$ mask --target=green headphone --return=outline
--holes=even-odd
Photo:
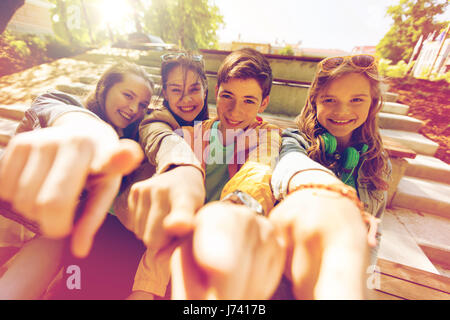
[[[360,155],[364,154],[368,149],[368,145],[363,143],[359,151],[353,147],[349,147],[344,150],[342,156],[336,153],[337,145],[337,141],[335,137],[328,132],[326,132],[320,136],[322,138],[326,155],[334,155],[336,159],[340,159],[342,169],[342,173],[340,179],[346,184],[352,186],[356,188],[356,185],[353,173],[355,169],[358,165],[360,160]]]

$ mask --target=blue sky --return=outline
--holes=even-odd
[[[390,28],[392,19],[385,14],[388,6],[398,4],[400,0],[213,0],[224,17],[225,27],[218,32],[220,42],[229,42],[238,40],[239,33],[241,41],[271,43],[276,41],[290,43],[302,42],[301,46],[307,48],[340,49],[350,51],[354,46],[367,45],[376,45]],[[444,17],[439,17],[438,20],[450,20],[450,13],[448,9]]]

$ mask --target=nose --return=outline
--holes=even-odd
[[[131,102],[129,106],[129,110],[133,113],[133,115],[137,114],[137,113],[139,110],[139,103],[138,101],[134,101],[132,102]]]
[[[191,94],[189,92],[185,92],[187,93],[184,93],[182,97],[181,96],[180,101],[187,102],[189,102],[193,100]]]
[[[347,103],[343,102],[339,102],[334,109],[334,113],[339,114],[346,114],[350,112],[351,108],[351,106]]]
[[[232,116],[238,116],[240,113],[240,109],[238,104],[234,99],[233,101],[229,103],[228,108],[228,113]]]

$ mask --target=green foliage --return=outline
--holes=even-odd
[[[84,1],[78,0],[48,0],[55,5],[51,10],[51,16],[57,20],[52,20],[53,30],[58,40],[69,45],[82,46],[92,45],[103,41],[106,37],[104,30],[99,30],[99,24],[101,19],[97,19],[100,15],[98,8],[99,1],[97,0]]]
[[[450,71],[444,74],[438,74],[440,75],[433,74],[431,75],[431,79],[435,81],[445,80],[448,83],[450,83]]]
[[[58,59],[73,56],[83,52],[87,49],[80,45],[71,45],[64,42],[56,38],[47,38],[47,42],[45,48],[47,57],[54,59]]]
[[[448,0],[400,0],[398,5],[389,6],[387,13],[393,20],[393,24],[390,29],[379,43],[376,49],[378,54],[382,57],[390,60],[395,64],[401,60],[408,62],[414,50],[415,45],[421,36],[426,37],[434,31],[438,32],[445,28],[448,22],[437,22],[434,20],[435,16],[443,13],[448,5]]]
[[[26,69],[38,64],[44,63],[50,61],[46,54],[46,40],[34,35],[18,33],[10,31],[6,31],[0,35],[0,59],[3,61],[0,64],[0,76],[6,75]]]
[[[8,45],[13,48],[15,52],[23,58],[29,57],[32,53],[41,52],[45,51],[46,44],[44,40],[37,36],[37,35],[16,33],[7,31],[2,36],[4,40],[6,45]]]
[[[430,66],[423,68],[418,78],[423,79],[434,81],[444,81],[444,80],[448,83],[450,83],[450,71],[444,74],[440,74],[434,73],[434,72],[430,74]]]
[[[286,55],[291,56],[295,55],[295,53],[292,47],[293,46],[288,45],[286,46],[282,49],[279,52],[280,55]]]
[[[165,42],[174,43],[186,49],[211,48],[217,47],[218,43],[217,34],[218,29],[223,25],[223,18],[220,14],[218,7],[209,0],[154,0],[150,1],[128,0],[128,4],[134,9],[133,14],[128,18],[135,21],[136,31],[140,31],[142,25],[142,31],[161,37]],[[123,37],[123,30],[115,30],[113,25],[109,31],[105,25],[100,25],[101,19],[97,19],[103,14],[99,10],[100,0],[85,1],[81,0],[48,0],[55,5],[51,10],[52,16],[57,17],[56,21],[53,21],[53,28],[58,40],[69,45],[82,45],[101,44],[112,34],[115,42]]]
[[[25,41],[21,40],[13,40],[15,41],[11,41],[10,44],[18,54],[19,54],[23,57],[27,57],[29,56],[31,52],[27,45]]]
[[[380,75],[383,77],[398,78],[402,78],[407,75],[406,74],[408,70],[409,69],[407,64],[403,61],[399,61],[396,65],[391,65],[392,61],[387,59],[380,59],[379,64],[379,69]]]
[[[153,0],[151,5],[144,15],[145,29],[152,34],[159,36],[166,42],[174,43],[183,48],[193,50],[200,48],[214,48],[218,46],[217,32],[221,25],[223,25],[223,16],[220,15],[218,7],[210,4],[208,0]]]

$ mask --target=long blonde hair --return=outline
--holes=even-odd
[[[314,160],[331,169],[337,168],[339,164],[335,158],[326,156],[323,139],[320,136],[327,130],[318,122],[317,115],[316,101],[320,91],[327,87],[330,83],[346,74],[353,73],[358,73],[364,75],[370,82],[372,100],[367,119],[362,125],[353,131],[352,138],[353,143],[357,144],[364,143],[368,145],[368,150],[364,155],[365,160],[362,165],[362,174],[360,178],[363,182],[368,184],[370,189],[388,190],[388,181],[384,180],[388,172],[388,157],[384,149],[380,133],[378,127],[377,114],[380,110],[382,105],[382,93],[380,87],[381,79],[378,73],[376,66],[366,69],[362,69],[356,68],[347,62],[332,70],[325,72],[318,66],[315,77],[309,90],[307,100],[305,106],[300,114],[295,120],[298,127],[310,144],[310,148],[307,151],[309,157]]]

